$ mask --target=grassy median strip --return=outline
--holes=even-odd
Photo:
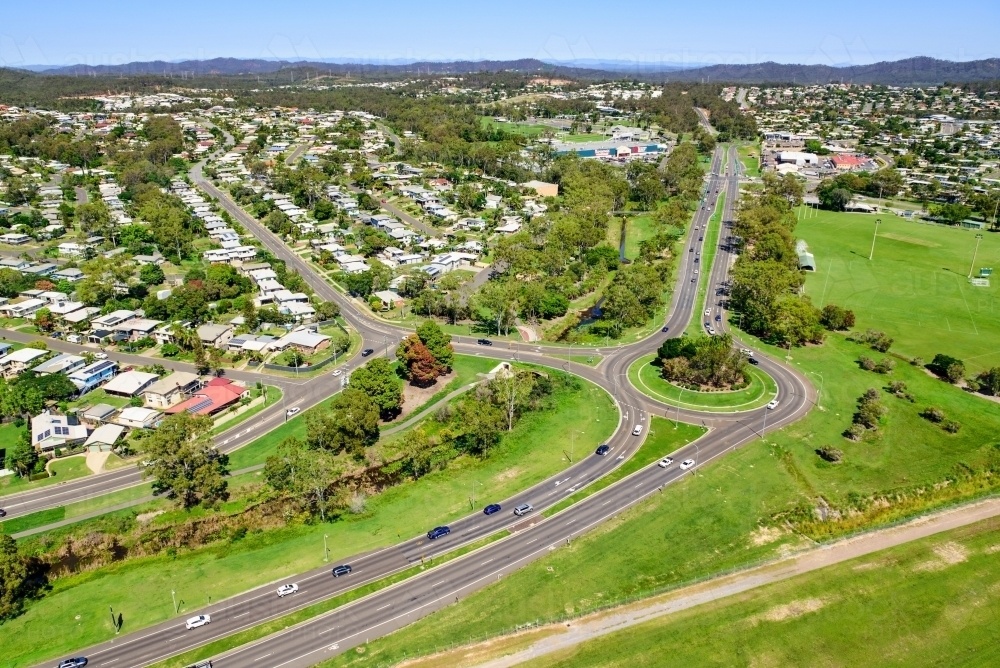
[[[702,436],[708,430],[699,426],[679,422],[676,430],[672,421],[654,416],[651,420],[649,433],[645,442],[637,453],[617,469],[543,512],[543,516],[548,517],[588,497],[669,454],[686,444]]]
[[[344,593],[277,618],[262,623],[253,627],[151,665],[149,668],[179,668],[226,652],[314,618],[383,589],[437,567],[510,535],[506,529],[497,533],[441,556],[426,560],[423,564],[411,567]]]

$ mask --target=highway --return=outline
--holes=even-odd
[[[414,565],[420,561],[513,527],[513,535],[324,615],[219,657],[215,666],[307,666],[396,629],[457,600],[548,552],[684,475],[675,465],[667,471],[652,465],[543,521],[540,512],[622,464],[643,443],[648,427],[639,438],[631,435],[634,424],[648,426],[648,414],[668,414],[711,429],[704,437],[673,454],[677,463],[689,457],[701,465],[761,436],[765,409],[735,414],[704,413],[667,407],[638,393],[625,378],[629,365],[658,347],[668,337],[683,331],[697,308],[697,281],[692,281],[695,253],[684,252],[679,262],[677,281],[666,326],[669,330],[633,344],[601,349],[604,360],[596,367],[569,365],[574,373],[603,387],[619,403],[621,419],[608,456],[589,455],[554,477],[507,500],[498,500],[505,510],[489,518],[478,512],[451,523],[452,534],[431,543],[422,534],[379,551],[346,559],[355,568],[351,576],[333,579],[325,567],[289,579],[301,587],[297,595],[278,600],[274,582],[198,611],[185,611],[182,616],[82,651],[94,665],[144,666]],[[199,165],[192,172],[192,179],[215,198],[277,256],[299,271],[322,298],[338,302],[347,321],[363,335],[366,346],[390,350],[410,332],[375,320],[313,272],[305,262],[202,177]],[[782,403],[767,416],[768,429],[775,429],[804,415],[812,405],[813,389],[799,373],[759,354],[761,365],[777,382]],[[738,177],[721,175],[722,147],[714,153],[705,206],[696,212],[687,247],[704,245],[696,240],[715,210],[716,196],[726,196],[726,213],[731,216],[738,194]],[[566,352],[566,348],[523,345],[516,351],[476,346],[472,338],[455,337],[455,352],[528,362],[549,366],[566,366],[542,353]],[[289,391],[304,408],[334,392],[327,375],[292,386]],[[186,632],[183,618],[205,613],[212,615],[212,624]],[[536,511],[525,519],[515,518],[509,511],[521,501],[531,502]],[[713,271],[713,286],[721,263],[731,261],[728,253],[719,252]],[[103,476],[85,479],[92,483]]]

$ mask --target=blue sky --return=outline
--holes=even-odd
[[[544,3],[515,0],[504,2],[420,2],[393,0],[374,2],[301,0],[293,3],[219,0],[156,2],[55,2],[43,4],[13,0],[0,0],[0,65],[116,64],[144,60],[204,59],[223,56],[381,61],[400,58],[424,60],[539,58],[546,60],[596,59],[654,63],[743,63],[770,60],[795,63],[858,64],[925,55],[957,61],[1000,56],[1000,42],[993,32],[1000,21],[1000,3],[968,0],[895,2],[846,0],[836,3],[774,1],[766,3],[726,0],[711,3],[620,0],[614,3],[583,0]]]

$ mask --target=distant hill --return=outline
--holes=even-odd
[[[629,75],[645,81],[709,81],[714,82],[819,84],[840,82],[866,84],[911,85],[928,85],[949,82],[957,83],[1000,79],[1000,59],[957,62],[921,57],[904,60],[846,67],[786,64],[768,62],[744,65],[717,65],[683,68],[676,64],[652,65],[640,62],[631,67],[623,61],[578,61],[550,63],[535,59],[433,62],[336,62],[222,58],[176,62],[156,61],[97,66],[77,65],[43,70],[43,75],[96,76],[124,76],[147,75],[174,76],[224,76],[269,74],[288,69],[310,69],[340,74],[349,73],[361,75],[454,74],[488,71],[536,72],[582,79],[614,79]]]

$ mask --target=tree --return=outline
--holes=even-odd
[[[50,332],[55,329],[57,322],[50,309],[46,308],[41,308],[35,314],[35,324],[38,329],[44,332]]]
[[[516,319],[516,309],[518,297],[517,287],[513,282],[502,280],[491,280],[481,287],[476,303],[487,311],[485,315],[487,322],[491,322],[496,328],[498,336],[508,334]]]
[[[506,422],[506,418],[502,409],[488,401],[481,401],[471,397],[467,397],[458,406],[456,418],[456,422],[462,430],[457,440],[467,449],[476,454],[482,454],[498,444]]]
[[[844,211],[852,199],[852,195],[851,191],[845,188],[837,187],[826,189],[821,186],[817,191],[822,206],[827,209],[835,211]]]
[[[196,372],[200,374],[207,374],[210,370],[210,364],[203,344],[199,336],[195,335],[191,340],[193,345],[194,359],[194,365],[196,368]]]
[[[375,404],[379,409],[382,419],[387,421],[391,419],[398,413],[403,401],[402,388],[389,361],[383,357],[376,357],[363,366],[351,373],[348,387],[364,392]]]
[[[402,341],[396,352],[397,357],[403,365],[412,384],[421,387],[427,387],[434,384],[443,371],[443,367],[438,363],[434,356],[417,335],[413,334]]]
[[[140,280],[146,285],[151,287],[161,285],[165,279],[165,275],[161,267],[155,264],[146,264],[141,267],[139,273]]]
[[[279,444],[276,454],[266,459],[264,471],[265,481],[275,489],[289,494],[310,508],[319,512],[321,520],[325,521],[329,502],[329,488],[343,473],[343,465],[337,461],[333,453],[325,449],[310,449],[298,438],[288,437]]]
[[[305,357],[303,353],[296,348],[292,347],[287,350],[282,357],[283,362],[286,366],[298,368],[304,365],[305,361]]]
[[[994,367],[986,371],[982,372],[977,376],[977,380],[980,384],[981,391],[987,394],[995,396],[1000,395],[1000,367]]]
[[[78,205],[76,209],[76,218],[82,231],[89,234],[99,234],[107,237],[111,226],[111,220],[110,211],[103,201],[95,201]]]
[[[38,454],[31,442],[30,429],[21,433],[17,441],[7,447],[5,461],[5,467],[14,471],[22,478],[30,475],[39,459]]]
[[[420,340],[427,348],[442,369],[442,373],[450,372],[453,361],[454,353],[451,343],[451,336],[443,332],[435,321],[429,320],[423,323],[416,329],[416,333]]]
[[[512,430],[515,416],[522,407],[525,401],[530,395],[534,385],[534,376],[530,372],[513,369],[507,372],[501,371],[496,376],[489,384],[489,389],[493,397],[505,415],[507,423],[507,432]]]
[[[836,331],[843,330],[847,330],[853,327],[855,323],[855,317],[854,312],[832,304],[827,304],[823,309],[820,318],[820,322],[828,329]]]
[[[246,327],[248,331],[255,331],[259,325],[258,315],[256,306],[252,298],[248,297],[244,299],[242,311],[242,315],[244,319],[244,327]]]
[[[379,410],[375,403],[362,391],[348,387],[334,398],[327,411],[312,411],[307,414],[307,441],[311,447],[325,448],[337,452],[345,451],[357,458],[363,457],[364,449],[376,443],[379,437]]]
[[[23,556],[19,552],[16,541],[10,535],[0,534],[0,622],[11,619],[20,614],[26,601],[36,595],[46,582],[41,573],[41,565],[37,559]]]
[[[194,416],[185,411],[165,418],[144,442],[146,459],[140,464],[144,478],[153,478],[153,493],[167,492],[168,498],[176,499],[183,508],[188,509],[200,503],[206,506],[229,499],[228,484],[225,478],[228,473],[228,456],[217,451],[209,434],[213,421],[207,416]]]

